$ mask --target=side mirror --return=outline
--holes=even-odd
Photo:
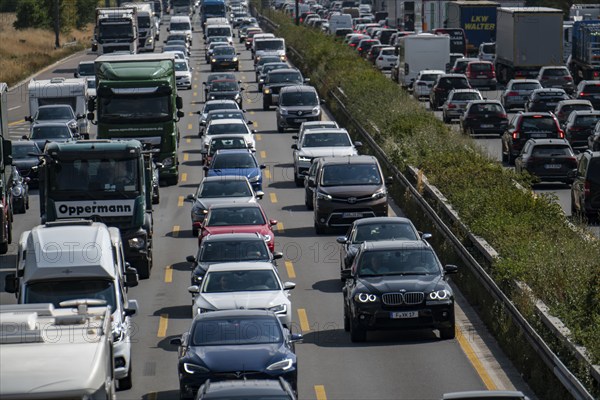
[[[283,257],[283,253],[279,252],[274,252],[273,255],[273,259],[275,260],[284,258]]]
[[[77,120],[83,119],[84,117],[85,116],[81,114],[77,114],[76,117]]]
[[[97,44],[95,43],[93,43],[91,47],[91,50],[94,52],[96,52],[98,48]]]
[[[200,152],[200,154],[205,155],[209,154],[208,153],[208,150],[206,149],[201,149]]]
[[[262,191],[256,191],[255,193],[255,197],[259,199],[262,199],[264,196],[264,192]]]
[[[25,116],[24,119],[25,121],[32,122],[33,120],[31,116]]]
[[[191,285],[193,286],[189,286],[187,290],[188,290],[189,293],[194,294],[198,294],[199,292],[199,287],[195,285]]]
[[[575,179],[577,176],[577,169],[572,169],[567,173],[567,177],[570,179]]]
[[[255,134],[256,132],[257,134],[257,130],[253,129],[252,131],[251,129],[251,133]]]
[[[176,98],[176,108],[178,109],[182,109],[183,107],[183,101],[182,97],[178,96]]]
[[[16,293],[17,291],[18,281],[16,275],[17,274],[12,273],[11,274],[7,274],[5,277],[5,291],[9,293]]]
[[[174,338],[170,340],[170,344],[173,345],[180,346],[182,345],[182,341],[181,338]]]
[[[21,139],[26,140],[28,140],[28,136],[27,135],[23,135],[21,138]]]
[[[191,255],[190,255],[186,257],[186,261],[191,263],[195,263],[196,261],[196,260],[195,256]]]
[[[293,282],[285,282],[283,285],[284,290],[291,290],[295,288],[296,286],[297,285]]]
[[[291,147],[291,149],[293,149],[297,150],[298,148],[297,144],[292,144]]]
[[[292,135],[292,139],[297,140],[298,140],[299,136],[298,138],[298,135]]]
[[[170,32],[170,27],[167,27],[166,30],[168,32]]]
[[[246,121],[247,125],[254,125],[254,122],[252,121],[247,121],[247,123]]]
[[[188,195],[187,195],[186,199],[189,200],[195,201],[195,195],[191,194],[190,194]]]
[[[432,234],[430,233],[421,233],[421,239],[426,240],[430,239],[431,237],[432,239]]]
[[[246,88],[242,87],[241,86],[240,91],[245,91],[245,89]]]
[[[293,343],[297,343],[302,342],[303,338],[302,334],[291,334],[290,337],[290,342]]]
[[[273,219],[271,219],[270,221],[269,219],[269,224],[272,226],[277,225],[278,221]]]
[[[451,274],[459,272],[458,271],[458,267],[455,265],[449,264],[444,266],[444,270],[446,274]]]
[[[185,116],[184,112],[180,111],[177,111],[177,117],[179,118],[183,118]]]
[[[346,244],[348,240],[347,237],[343,236],[341,236],[336,238],[336,242],[340,244]]]
[[[130,266],[129,263],[126,263],[125,278],[125,285],[128,287],[133,287],[138,286],[139,282],[138,272],[137,269]]]
[[[393,184],[393,178],[394,177],[391,176],[387,177],[385,181],[386,185],[390,185]]]
[[[203,170],[207,172],[209,169],[209,167],[208,166],[204,166],[203,169]]]
[[[74,76],[75,78],[79,78],[79,73],[78,72],[74,72]]]
[[[124,311],[126,317],[127,316],[132,316],[136,314],[138,312],[139,308],[137,300],[128,300],[127,305],[127,306]]]
[[[359,148],[363,146],[363,143],[359,141],[355,141],[357,142],[354,142],[354,146],[355,148]]]
[[[320,99],[320,104],[323,105],[326,103],[324,99]]]

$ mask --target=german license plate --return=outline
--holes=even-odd
[[[221,65],[224,66],[229,66],[230,63],[228,62],[221,62]]]
[[[303,119],[299,118],[300,119],[294,119],[294,122],[299,123],[308,121],[306,120],[308,119]]]
[[[359,212],[347,212],[342,214],[342,218],[361,218],[363,214]]]
[[[549,102],[548,101],[547,106],[555,107],[557,104],[556,102]]]
[[[533,133],[532,132],[531,137],[536,138],[544,138],[548,135],[545,133]]]
[[[481,128],[493,128],[493,124],[483,124],[482,123]]]
[[[414,318],[418,318],[418,311],[406,311],[402,312],[390,312],[390,318],[393,319],[399,319]]]
[[[548,169],[559,169],[561,168],[561,164],[545,164],[545,168]]]
[[[487,75],[480,75],[476,78],[480,79],[483,78],[487,78]]]

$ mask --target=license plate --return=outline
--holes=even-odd
[[[482,123],[481,128],[493,128],[493,125],[491,124],[483,124]]]
[[[390,312],[390,318],[393,319],[397,319],[414,318],[418,318],[418,311],[407,311],[403,312]]]
[[[306,119],[294,119],[294,122],[298,123],[305,122],[308,120]]]
[[[347,212],[342,214],[342,218],[361,218],[363,214],[359,212]]]
[[[547,137],[547,134],[545,133],[533,133],[532,132],[531,137],[536,138],[543,138]]]
[[[547,106],[555,107],[557,104],[556,102],[550,102],[545,104],[547,104]]]
[[[221,65],[226,66],[227,66],[231,63],[227,62],[221,62]]]
[[[480,75],[476,78],[480,79],[483,78],[487,78],[487,75]]]
[[[548,169],[559,169],[561,168],[561,164],[545,164],[545,168]]]

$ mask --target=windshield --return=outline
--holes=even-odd
[[[308,133],[304,135],[302,147],[347,147],[352,145],[349,138],[348,134],[340,132],[327,132],[325,133]]]
[[[206,276],[201,292],[204,293],[221,293],[247,291],[268,291],[281,290],[273,270],[239,270],[237,271],[229,271],[209,272]]]
[[[68,126],[64,125],[57,126],[34,126],[30,135],[30,139],[50,139],[67,138],[71,138],[71,132]]]
[[[94,299],[105,300],[114,312],[116,308],[115,292],[113,282],[109,280],[54,280],[52,281],[40,281],[28,284],[25,291],[24,304],[41,303],[51,303],[56,307],[60,307],[59,303],[65,301],[79,299]]]
[[[406,223],[374,223],[372,224],[362,224],[357,227],[354,234],[354,238],[352,238],[352,243],[361,243],[365,241],[399,240],[420,240],[412,227]]]
[[[13,159],[19,159],[35,157],[28,154],[30,153],[39,153],[39,150],[35,142],[28,142],[21,144],[17,145],[13,141],[12,150],[12,155]]]
[[[212,36],[206,40],[209,42],[209,46],[212,45],[220,43],[223,44],[223,43],[227,44],[229,40],[228,37],[224,36]]]
[[[120,96],[114,95],[109,97],[101,97],[99,103],[99,119],[104,120],[111,120],[115,121],[124,120],[130,123],[143,123],[172,120],[172,114],[170,111],[170,95],[151,95],[147,96],[133,95]]]
[[[280,56],[264,56],[260,58],[261,59],[257,62],[257,66],[262,66],[268,63],[279,63],[285,65],[286,65],[288,69],[290,67],[286,63],[282,63],[280,58],[278,57]]]
[[[238,207],[229,209],[223,208],[211,209],[209,213],[207,226],[225,226],[248,225],[263,225],[266,223],[263,217],[261,210],[257,207]]]
[[[172,34],[167,37],[167,43],[170,41],[178,41],[176,40],[183,41],[187,41],[187,36],[184,34]]]
[[[225,16],[226,12],[225,5],[223,4],[205,4],[207,5],[203,5],[204,13],[204,14],[209,15],[217,16],[221,15]]]
[[[396,249],[392,250],[385,250],[364,252],[358,261],[357,268],[358,275],[362,277],[388,275],[402,275],[406,274],[410,275],[433,274],[440,274],[441,268],[438,261],[433,252],[429,249]]]
[[[217,154],[213,160],[211,168],[216,169],[239,169],[258,168],[254,157],[249,153],[223,153],[221,154]]]
[[[283,106],[317,106],[319,103],[316,93],[311,91],[298,91],[296,92],[287,92],[282,95],[281,104]]]
[[[130,22],[116,23],[107,21],[103,23],[100,23],[98,37],[100,40],[105,39],[110,39],[117,38],[115,39],[133,38],[133,31],[132,26]]]
[[[210,124],[207,128],[207,135],[230,134],[248,134],[249,132],[245,124],[239,124],[229,123],[227,124]]]
[[[478,72],[484,72],[491,71],[492,69],[492,65],[487,63],[471,63],[470,66],[471,71]]]
[[[226,149],[246,149],[249,147],[244,138],[221,139],[211,140],[209,154],[214,155],[217,150]]]
[[[459,89],[465,89],[469,88],[469,84],[467,80],[463,78],[440,78],[438,83],[438,87],[443,88],[452,89],[450,88]]]
[[[186,22],[172,22],[170,25],[170,30],[173,31],[186,31],[191,30],[191,28],[190,23]]]
[[[229,112],[216,110],[216,111],[212,112],[207,115],[207,123],[213,120],[224,119],[236,119],[245,120],[245,117],[242,111],[233,111],[233,110]]]
[[[505,113],[501,105],[497,104],[474,104],[470,107],[469,112],[472,113],[482,114],[497,113],[501,114]]]
[[[229,91],[237,91],[238,89],[238,85],[236,81],[213,81],[210,86],[209,90],[210,92]]]
[[[231,103],[227,102],[229,103],[212,103],[206,104],[204,108],[203,113],[208,113],[209,111],[218,110],[238,110],[239,108],[236,103],[232,102]]]
[[[267,344],[270,343],[282,343],[283,337],[280,326],[275,317],[267,318],[256,317],[254,318],[244,318],[235,316],[228,319],[218,319],[198,320],[194,325],[191,342],[191,346],[238,345]]]
[[[250,241],[249,240],[239,241],[216,241],[205,243],[201,251],[199,258],[199,262],[228,262],[251,261],[268,261],[270,257],[266,246],[266,242],[262,239]]]
[[[494,44],[486,44],[482,46],[482,52],[485,54],[495,54],[496,50],[496,45]]]
[[[148,28],[151,26],[151,22],[149,17],[147,16],[139,16],[139,14],[137,18],[138,22],[138,27],[141,28]]]
[[[421,81],[432,82],[433,82],[438,78],[439,74],[423,74],[420,78]]]
[[[215,48],[214,47],[213,54],[216,55],[235,55],[236,53],[234,48],[233,47],[225,46],[220,46]]]
[[[58,120],[73,119],[74,117],[73,113],[71,109],[67,107],[50,107],[46,108],[39,108],[37,115],[36,120]]]
[[[49,189],[50,193],[61,192],[80,192],[84,191],[91,192],[101,192],[108,197],[124,197],[135,196],[139,191],[139,179],[138,160],[134,158],[126,159],[98,158],[87,159],[61,160],[49,169]]]
[[[381,179],[377,165],[373,164],[338,164],[334,165],[325,165],[322,177],[322,186],[328,186],[355,185],[381,185]]]
[[[520,129],[521,131],[552,132],[556,132],[558,129],[556,124],[553,118],[549,117],[533,118],[535,117],[527,117],[522,119]]]
[[[454,93],[452,97],[453,102],[454,101],[458,100],[458,101],[479,100],[481,100],[481,96],[477,93],[471,92],[466,92],[460,93]]]
[[[175,64],[175,70],[178,71],[189,71],[188,68],[187,63],[184,61],[176,61]]]
[[[282,83],[286,82],[295,83],[303,83],[301,74],[297,72],[291,72],[289,73],[270,73],[268,76],[268,81],[271,83]]]
[[[561,77],[568,76],[569,74],[568,70],[565,68],[554,68],[550,69],[545,69],[543,73],[543,76],[548,77]]]
[[[264,40],[259,40],[255,42],[255,47],[257,51],[265,50],[268,51],[285,50],[285,48],[284,41],[280,39],[266,39]]]
[[[95,74],[94,64],[92,63],[80,63],[78,66],[78,71],[81,76],[94,76]]]
[[[209,181],[203,183],[198,195],[199,198],[208,198],[231,197],[252,197],[253,193],[251,189],[244,180],[229,181],[225,180],[220,180],[218,181]]]
[[[210,27],[206,29],[207,33],[206,35],[207,37],[214,36],[224,36],[228,37],[232,36],[231,29],[228,27]]]

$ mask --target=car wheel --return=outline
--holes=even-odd
[[[148,257],[146,260],[142,260],[141,262],[134,265],[138,272],[138,275],[140,279],[149,279],[150,277],[151,263],[152,263],[151,259],[151,255],[148,255]],[[150,250],[147,251],[150,252]]]
[[[130,364],[127,376],[125,378],[119,379],[117,382],[119,392],[120,391],[124,390],[128,390],[132,388],[132,364],[130,360]]]
[[[326,233],[326,229],[325,227],[320,225],[315,222],[314,225],[315,231],[317,235],[321,235]]]
[[[313,210],[314,208],[312,203],[312,199],[313,198],[309,197],[308,192],[307,194],[305,189],[305,204],[308,210]]]
[[[346,307],[344,307],[344,319],[343,321],[344,331],[349,332],[350,330],[350,322],[346,309]]]
[[[507,160],[509,165],[515,165],[515,158],[509,150],[507,157]]]
[[[190,400],[194,399],[194,397],[193,395],[189,395],[180,384],[180,400]]]
[[[193,237],[197,237],[199,233],[199,229],[197,228],[192,228],[192,233]]]
[[[444,113],[443,115],[443,122],[446,123],[450,123],[451,121]]]
[[[350,319],[350,333],[351,341],[355,343],[364,342],[366,341],[366,337],[367,333],[366,329],[362,328],[359,327],[357,322],[353,319]]]
[[[302,178],[298,178],[296,175],[294,178],[295,183],[297,187],[302,187],[304,182],[304,179]]]
[[[279,125],[278,124],[277,131],[278,129],[278,133],[284,133],[285,130],[283,126]]]
[[[501,152],[501,160],[503,163],[507,163],[507,157],[506,152],[505,154],[503,149]]]
[[[455,326],[454,320],[450,327],[439,328],[440,335],[440,339],[445,340],[447,340],[454,339],[456,335]]]
[[[25,205],[26,209],[29,209],[30,205],[29,200],[29,196],[27,195],[26,201]]]
[[[270,105],[265,101],[263,101],[263,110],[266,111],[270,110]]]

